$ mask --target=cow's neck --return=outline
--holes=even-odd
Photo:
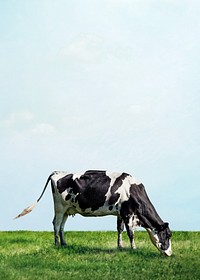
[[[131,199],[133,207],[134,207],[142,226],[145,228],[155,229],[160,227],[159,226],[164,223],[163,222],[162,220],[155,209],[148,196],[145,189],[144,185],[142,184],[136,185],[138,184],[133,184],[130,189],[131,195]]]
[[[148,228],[152,230],[152,229],[156,229],[158,228],[164,223],[151,203],[150,203],[148,208],[146,211],[146,209],[142,204],[142,208],[141,206],[138,211],[138,216],[142,226],[143,227],[147,229]],[[145,210],[143,210],[144,208]]]

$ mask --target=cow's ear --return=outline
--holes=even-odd
[[[163,231],[164,230],[167,228],[168,228],[169,224],[170,223],[166,222],[161,226]]]
[[[169,223],[166,222],[164,223],[163,224],[159,226],[158,231],[162,231],[166,229],[167,227],[168,229]]]

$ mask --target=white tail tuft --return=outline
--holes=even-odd
[[[19,218],[29,213],[34,209],[38,202],[36,201],[34,204],[24,209],[19,215],[14,218],[15,219]]]

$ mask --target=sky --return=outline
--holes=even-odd
[[[143,183],[150,198],[157,211],[163,220],[169,222],[172,230],[200,230],[200,171],[200,82],[199,78],[200,66],[200,2],[196,0],[139,0],[35,0],[0,1],[0,141],[1,167],[0,230],[52,230],[53,202],[50,186],[32,213],[17,220],[12,219],[38,198],[50,173],[55,170],[62,170],[72,172],[83,172],[89,169],[116,171],[129,173]],[[86,218],[77,215],[68,219],[64,230],[116,230],[116,217]]]

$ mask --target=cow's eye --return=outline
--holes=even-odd
[[[171,238],[172,234],[171,233],[166,235],[168,236],[166,237]]]

